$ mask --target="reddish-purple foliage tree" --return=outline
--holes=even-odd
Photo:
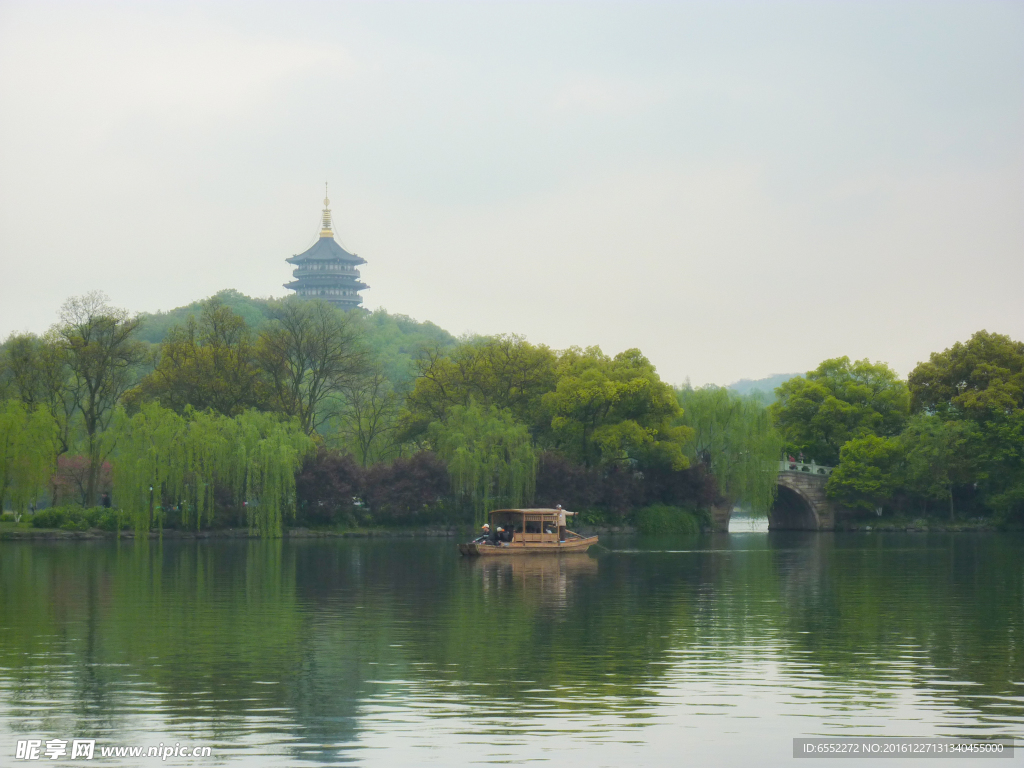
[[[450,493],[450,482],[445,462],[431,451],[421,451],[408,458],[399,458],[388,464],[376,464],[368,470],[365,483],[365,496],[376,519],[398,522],[411,522],[444,499]]]
[[[63,454],[58,457],[56,471],[50,482],[54,493],[53,505],[72,501],[85,505],[86,501],[91,465],[90,459],[86,456]],[[109,462],[103,462],[99,469],[97,484],[97,491],[101,493],[110,493],[112,486],[112,469]]]
[[[316,454],[307,458],[296,478],[296,493],[298,505],[297,516],[299,522],[314,525],[330,525],[353,511],[355,498],[362,492],[363,470],[350,456],[321,447]]]
[[[644,473],[628,465],[618,464],[612,464],[602,478],[601,491],[601,506],[610,513],[621,516],[625,516],[646,503],[646,486]]]
[[[543,507],[552,507],[557,503],[570,510],[600,510],[617,515],[625,515],[640,507],[655,503],[701,508],[707,508],[718,500],[717,485],[701,463],[680,472],[668,468],[646,467],[641,470],[617,464],[605,469],[589,468],[572,462],[560,454],[549,451],[541,454],[536,483],[536,505]]]
[[[540,507],[553,507],[558,503],[567,509],[576,510],[594,509],[603,506],[603,473],[597,468],[588,468],[581,464],[575,464],[563,455],[547,450],[540,455],[536,480],[535,503]]]
[[[542,507],[552,507],[557,504],[571,510],[602,510],[623,516],[635,507],[643,505],[643,476],[631,468],[618,465],[605,469],[576,464],[560,454],[549,451],[541,455],[537,474],[535,503]]]
[[[721,501],[721,496],[718,485],[713,475],[709,473],[705,464],[701,462],[695,462],[690,468],[680,471],[674,471],[666,467],[649,469],[644,472],[644,490],[645,504],[653,504],[657,503],[701,509],[707,509]]]

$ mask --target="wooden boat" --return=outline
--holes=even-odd
[[[505,509],[492,511],[489,516],[491,531],[496,533],[498,528],[512,531],[512,541],[496,541],[492,538],[483,537],[471,542],[459,544],[460,553],[467,556],[509,556],[543,554],[582,553],[599,540],[597,536],[586,537],[565,528],[565,516],[574,514],[563,509],[537,509]]]

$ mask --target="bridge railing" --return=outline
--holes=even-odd
[[[813,461],[808,462],[792,461],[784,460],[779,462],[779,472],[802,472],[814,475],[827,476],[833,472],[834,467],[818,465]]]

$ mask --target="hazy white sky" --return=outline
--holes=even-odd
[[[435,322],[453,332],[515,332],[556,348],[597,344],[610,353],[639,346],[668,381],[719,382],[813,368],[824,358],[842,355],[886,361],[904,375],[919,361],[982,328],[1024,339],[1024,2],[611,3],[607,2],[319,3],[57,3],[0,1],[0,333],[46,330],[66,296],[100,288],[131,311],[170,309],[229,287],[257,296],[282,295],[291,270],[283,259],[308,247],[318,231],[324,179],[329,179],[338,240],[366,259],[364,304]]]

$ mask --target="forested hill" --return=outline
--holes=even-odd
[[[398,379],[413,378],[411,362],[420,351],[426,348],[453,348],[458,341],[451,333],[428,321],[420,322],[405,315],[388,313],[385,309],[378,310],[360,315],[369,347],[380,353],[390,374]],[[152,344],[160,344],[173,326],[185,324],[189,317],[199,318],[207,298],[164,312],[140,314],[143,321],[139,338]],[[250,328],[257,331],[269,316],[269,299],[253,298],[233,289],[225,289],[214,295],[220,302],[242,317]],[[775,401],[775,388],[802,373],[783,373],[759,379],[741,379],[726,388],[743,396],[760,393],[762,402],[769,404]]]
[[[173,309],[166,312],[160,311],[153,313],[140,313],[142,323],[139,338],[150,343],[157,344],[162,342],[171,328],[176,325],[183,324],[191,317],[199,318],[207,299],[201,299],[184,306]],[[250,328],[257,329],[268,317],[268,300],[249,297],[234,289],[226,289],[215,294],[216,298],[243,318]]]
[[[797,376],[804,375],[800,373],[786,373],[784,374],[777,374],[764,378],[755,380],[743,379],[731,384],[726,388],[743,396],[759,393],[764,403],[769,404],[776,400],[775,389],[785,382]]]
[[[375,357],[383,363],[391,381],[411,380],[414,376],[412,361],[424,349],[445,349],[456,346],[456,338],[447,331],[430,322],[420,322],[405,315],[388,313],[384,308],[366,313],[357,313],[364,332],[367,345],[376,353]],[[190,316],[198,319],[208,298],[164,312],[141,313],[142,324],[139,338],[152,344],[160,344],[173,326],[186,324]],[[243,318],[250,329],[257,330],[270,317],[270,299],[252,298],[232,288],[215,293],[215,298]]]

